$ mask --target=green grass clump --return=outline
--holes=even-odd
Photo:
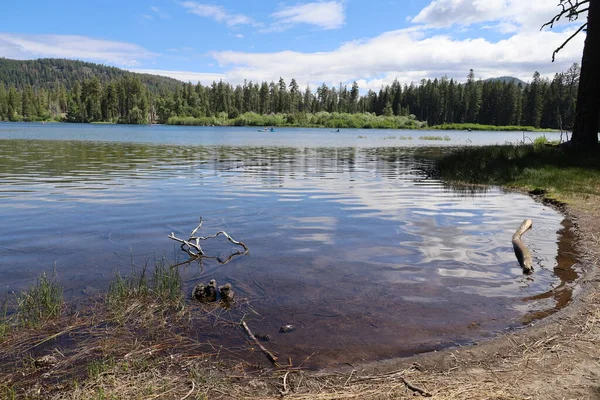
[[[461,148],[449,154],[440,156],[437,162],[437,167],[442,178],[451,181],[467,183],[504,185],[523,188],[528,190],[537,188],[546,189],[552,196],[566,200],[573,196],[579,196],[600,195],[600,159],[592,155],[588,155],[571,153],[562,148],[540,145],[543,140],[539,140],[538,145],[510,145]]]
[[[59,315],[63,305],[63,288],[58,284],[55,273],[50,280],[44,272],[41,277],[37,279],[36,285],[31,286],[29,290],[18,295],[17,302],[17,315],[18,319],[22,325],[38,325],[47,320]]]
[[[407,136],[409,137],[405,136],[401,136],[400,139],[403,140],[411,140],[413,139],[412,136]]]
[[[15,388],[4,385],[0,386],[0,395],[2,395],[1,399],[2,398],[8,400],[16,400],[17,398],[17,392]]]
[[[86,367],[87,373],[89,378],[96,379],[102,374],[106,372],[111,370],[116,364],[114,358],[110,357],[109,358],[99,359],[93,360],[88,363]]]
[[[443,136],[424,135],[426,136],[420,136],[420,138],[418,139],[425,140],[437,140],[441,141],[442,140],[446,140]],[[446,139],[449,140],[451,139],[447,136],[445,136],[449,139]]]
[[[454,123],[450,124],[444,124],[432,126],[426,129],[443,130],[461,130],[484,131],[510,131],[533,132],[553,132],[557,131],[556,129],[536,128],[532,126],[513,126],[515,125],[503,126],[487,125],[472,123]]]
[[[0,339],[1,339],[6,336],[10,329],[10,320],[8,316],[8,308],[7,301],[5,301],[0,312]]]
[[[183,305],[182,284],[179,269],[167,266],[164,260],[156,260],[151,278],[148,281],[147,274],[147,266],[144,266],[139,272],[133,271],[131,276],[124,278],[121,274],[117,272],[114,279],[110,282],[109,289],[106,299],[107,304],[113,311],[119,309],[135,300],[151,299],[165,305],[181,307]]]

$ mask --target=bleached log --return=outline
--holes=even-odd
[[[521,237],[524,233],[532,227],[532,219],[525,219],[512,237],[512,243],[515,254],[518,261],[524,273],[529,274],[533,272],[533,259],[531,253],[524,243],[522,242]]]

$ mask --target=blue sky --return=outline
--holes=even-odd
[[[296,78],[303,85],[350,83],[356,79],[362,89],[375,89],[396,79],[406,83],[444,76],[464,80],[471,67],[480,78],[510,74],[528,81],[536,69],[546,77],[565,70],[574,62],[580,62],[583,39],[582,35],[560,52],[555,63],[551,63],[552,52],[581,21],[560,24],[552,30],[539,30],[558,10],[554,2],[547,0],[406,0],[244,1],[222,0],[212,1],[130,0],[94,2],[67,0],[21,0],[8,2],[0,11],[0,57],[23,59],[54,57],[78,59],[175,77],[182,80],[207,83],[220,79],[236,84],[246,79],[256,81]]]

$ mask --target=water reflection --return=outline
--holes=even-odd
[[[225,264],[205,262],[203,271],[189,267],[183,272],[188,286],[208,278],[230,283],[249,299],[260,317],[253,321],[263,333],[272,334],[271,350],[300,359],[316,352],[309,363],[340,362],[404,355],[479,338],[545,315],[569,300],[575,275],[569,225],[558,213],[528,197],[491,188],[487,190],[457,189],[422,174],[432,163],[409,148],[309,147],[193,146],[71,141],[0,140],[0,277],[4,290],[24,289],[41,271],[56,266],[62,283],[76,297],[85,288],[105,289],[115,269],[128,271],[132,262],[163,255],[176,259],[180,249],[166,237],[169,232],[184,237],[201,215],[207,232],[225,231],[248,245],[250,254]],[[525,217],[534,219],[534,229],[524,237],[537,262],[534,277],[524,278],[511,248],[511,235]],[[224,259],[232,253],[232,245],[223,239],[203,246],[210,256]],[[299,328],[292,334],[278,335],[278,327],[291,322]]]

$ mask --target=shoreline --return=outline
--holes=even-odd
[[[458,131],[481,132],[514,132],[537,133],[560,133],[560,130],[549,128],[537,128],[530,126],[501,126],[466,123],[464,124],[447,124],[428,126],[422,126],[410,125],[399,127],[376,127],[372,126],[362,127],[339,127],[340,130],[349,129],[356,129],[371,130],[375,129],[388,130],[429,131]],[[112,125],[135,126],[182,126],[205,127],[232,127],[241,128],[245,127],[250,128],[263,127],[267,125],[279,128],[298,128],[321,129],[338,129],[338,126],[330,126],[325,124],[317,125],[287,124],[264,124],[236,125],[234,120],[229,120],[227,124],[211,125],[202,124],[170,123],[160,124],[156,123],[148,124],[130,124],[100,121],[94,122],[71,122],[51,120],[35,121],[0,121],[4,123],[48,124],[69,124]]]
[[[438,399],[472,399],[483,398],[512,399],[597,398],[597,379],[600,374],[598,340],[600,336],[600,290],[597,285],[600,275],[596,268],[599,258],[600,218],[600,203],[598,195],[571,199],[565,204],[550,194],[528,194],[557,210],[573,223],[573,230],[577,237],[575,245],[582,272],[576,283],[577,290],[568,305],[550,316],[517,330],[480,342],[476,345],[450,348],[405,358],[397,358],[312,372],[283,364],[280,368],[273,368],[266,363],[260,351],[256,351],[257,364],[252,366],[230,363],[209,356],[199,364],[187,364],[190,354],[178,351],[176,346],[185,347],[187,342],[181,338],[164,353],[164,349],[150,343],[130,343],[131,349],[120,359],[107,359],[104,369],[95,380],[82,382],[80,388],[52,394],[41,391],[38,398],[34,392],[30,398],[80,399],[102,390],[128,399],[132,392],[118,392],[125,381],[135,381],[139,394],[146,385],[152,385],[158,378],[164,387],[151,395],[157,398],[182,398],[188,394],[228,395],[234,398],[281,398],[283,393],[289,399],[380,398],[414,398],[415,388]],[[154,353],[157,358],[140,370],[133,368],[124,371],[122,362],[131,362],[138,351]],[[67,337],[76,331],[64,332],[77,324],[73,321],[58,331]],[[52,370],[42,366],[33,369],[48,375]],[[5,381],[0,373],[0,396]],[[191,365],[196,369],[193,375],[185,371]],[[526,189],[509,188],[527,194]],[[45,339],[38,337],[34,344]]]

